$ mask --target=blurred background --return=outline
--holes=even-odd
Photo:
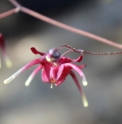
[[[100,52],[107,52],[122,51],[112,47],[80,35],[59,28],[38,20],[20,12],[0,20],[0,32],[3,33],[6,40],[6,47],[8,54],[11,59],[13,63],[13,67],[9,70],[6,66],[2,58],[2,67],[0,70],[0,124],[70,124],[122,124],[122,94],[122,59],[121,55],[111,56],[95,56],[85,55],[82,63],[88,65],[83,70],[89,84],[87,87],[82,87],[85,93],[89,102],[89,108],[83,108],[81,97],[79,92],[76,87],[74,81],[68,76],[64,83],[59,87],[55,87],[52,89],[50,89],[50,85],[44,83],[41,79],[40,73],[35,77],[29,87],[25,87],[24,83],[30,74],[36,66],[28,70],[20,75],[11,83],[7,85],[3,85],[3,81],[10,76],[27,63],[32,60],[39,57],[32,54],[29,47],[36,47],[39,51],[45,52],[49,50],[50,48],[57,47],[63,44],[68,44],[78,49],[82,49],[87,51]],[[111,40],[115,42],[122,43],[122,0],[39,0],[18,0],[22,5],[43,14],[56,20],[77,28],[93,33],[100,36]],[[10,2],[6,0],[0,0],[0,13],[4,12],[13,8]],[[76,58],[77,54],[73,53],[69,55],[72,58]],[[77,75],[80,82],[81,82],[81,78]]]

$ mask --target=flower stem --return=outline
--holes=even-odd
[[[82,35],[86,37],[89,37],[90,38],[98,41],[109,45],[117,48],[122,49],[122,44],[119,44],[112,41],[96,35],[85,31],[80,29],[75,28],[71,26],[69,26],[65,24],[52,19],[41,14],[31,10],[27,8],[22,6],[15,0],[8,0],[17,8],[12,10],[11,10],[2,14],[0,14],[0,18],[3,18],[15,13],[18,12],[17,9],[25,13],[38,19],[44,21],[48,23],[64,29],[78,34]]]

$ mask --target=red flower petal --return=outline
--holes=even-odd
[[[78,71],[78,73],[82,78],[82,82],[84,86],[87,86],[88,84],[86,80],[85,76],[79,67],[71,63],[65,63],[64,66],[67,67],[74,69],[77,73]]]
[[[50,76],[50,72],[52,64],[46,61],[45,61],[40,64],[43,66],[42,73],[42,80],[45,82],[50,82],[51,81]]]
[[[67,57],[62,57],[59,59],[59,63],[63,63],[61,64],[65,63],[78,62],[80,62],[82,60],[83,56],[82,55],[80,56],[76,59],[71,59]]]
[[[48,77],[46,72],[44,68],[43,67],[41,77],[43,82],[51,83],[50,82],[50,81],[49,77]]]
[[[81,92],[83,92],[79,82],[76,76],[73,71],[70,71],[70,74],[73,79],[75,82],[75,83],[77,86],[81,94],[83,93]]]
[[[30,48],[33,53],[36,54],[40,54],[42,56],[46,53],[40,52],[37,50],[35,50],[37,49],[33,47],[31,48]]]
[[[81,62],[81,61],[83,58],[82,54],[81,56],[80,56],[76,59],[72,60],[72,62]]]
[[[81,69],[83,68],[86,67],[86,64],[81,64],[83,65],[77,66]]]
[[[66,57],[61,57],[58,62],[62,64],[65,63],[69,63],[73,61],[69,58],[67,57]]]
[[[57,80],[56,78],[57,84],[57,85],[61,84],[65,79],[70,72],[70,69],[72,69],[63,65],[65,64],[61,65],[60,65],[58,69],[57,76]]]
[[[4,42],[4,38],[2,34],[0,32],[0,46],[3,50],[5,46]]]
[[[8,84],[9,83],[14,79],[20,74],[31,67],[37,64],[40,64],[40,59],[36,59],[30,62],[20,69],[10,77],[4,81],[4,84]]]
[[[88,102],[85,96],[84,92],[83,92],[79,82],[76,76],[72,70],[70,73],[70,74],[74,81],[75,81],[76,85],[78,88],[81,94],[83,102],[84,107],[88,107]]]
[[[50,77],[52,81],[56,81],[57,75],[59,68],[58,70],[59,66],[52,66],[50,70]]]
[[[3,36],[0,32],[0,46],[2,54],[4,58],[4,60],[6,64],[6,65],[8,68],[12,67],[12,63],[9,58],[5,49],[5,42],[3,41],[5,41]],[[0,59],[0,69],[1,67],[1,57]]]
[[[78,71],[78,73],[83,79],[84,75],[80,68],[77,66],[71,63],[66,63],[62,65],[66,66],[64,67],[68,67],[75,70],[77,73]]]

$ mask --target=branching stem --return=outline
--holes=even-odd
[[[1,14],[0,15],[0,19],[3,18],[4,18],[17,12],[20,11],[36,18],[43,21],[56,26],[72,32],[85,36],[98,41],[109,45],[117,48],[122,49],[122,44],[119,44],[101,37],[88,32],[84,31],[83,30],[72,27],[65,24],[52,19],[41,14],[27,8],[22,6],[23,5],[21,5],[15,0],[8,0],[17,8],[8,11]]]

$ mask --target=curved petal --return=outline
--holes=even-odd
[[[42,70],[41,77],[43,82],[47,82],[50,83],[50,81],[49,77],[48,77],[46,72],[44,68]]]
[[[71,68],[68,68],[63,65],[65,64],[61,65],[60,65],[58,69],[56,81],[57,81],[56,85],[58,86],[59,85],[62,83],[63,83],[63,82],[67,76],[70,72]]]
[[[77,59],[73,59],[72,62],[82,62],[80,61],[84,58],[83,57],[81,54]]]
[[[73,79],[75,82],[75,83],[79,90],[81,94],[83,93],[82,89],[78,80],[74,72],[72,71],[70,71],[70,74]]]
[[[40,52],[37,50],[35,50],[37,49],[33,47],[29,49],[31,49],[31,50],[34,54],[38,54],[42,56],[46,53]]]
[[[81,69],[83,68],[86,67],[86,64],[81,64],[83,65],[77,66]]]
[[[82,87],[81,87],[79,82],[76,76],[73,71],[70,71],[70,74],[74,81],[79,90],[81,94],[84,107],[88,107],[88,102],[86,98],[84,93],[83,92]]]
[[[59,66],[52,66],[50,69],[50,76],[51,80],[55,82],[57,77],[58,69]]]
[[[67,57],[66,57],[61,57],[58,62],[62,64],[65,63],[69,63],[73,61],[69,58]]]
[[[4,84],[8,84],[9,83],[14,79],[20,74],[31,67],[37,64],[40,64],[40,59],[36,59],[30,62],[20,69],[10,77],[8,79],[4,80]]]
[[[63,63],[61,64],[65,63],[78,62],[80,62],[82,60],[83,56],[81,55],[76,59],[71,59],[67,57],[62,57],[59,59],[59,63]]]
[[[65,67],[73,69],[82,77],[82,82],[84,86],[87,86],[88,82],[87,84],[86,78],[84,74],[79,67],[71,63],[67,63],[63,64]]]
[[[40,64],[30,75],[26,81],[25,84],[25,86],[29,86],[31,82],[37,73],[41,70],[42,66]]]

